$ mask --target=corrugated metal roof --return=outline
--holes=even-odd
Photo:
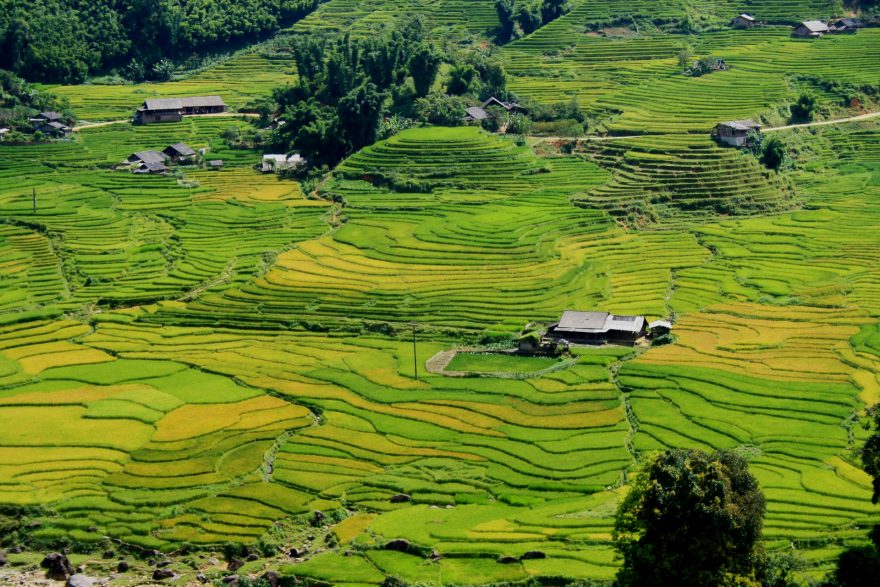
[[[191,108],[196,107],[211,107],[226,106],[220,96],[213,96],[188,97],[178,98],[148,99],[144,101],[144,110],[178,110],[187,107]]]
[[[812,32],[817,33],[821,33],[828,32],[828,27],[824,22],[820,21],[805,21],[800,24],[805,27]]]

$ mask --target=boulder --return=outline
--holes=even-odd
[[[528,551],[521,555],[520,560],[527,560],[546,559],[546,554],[541,551]]]
[[[231,587],[238,587],[239,583],[239,577],[236,575],[228,575],[222,578],[222,583]]]
[[[384,548],[388,550],[403,552],[408,552],[411,548],[411,544],[408,540],[402,539],[397,539],[389,541]]]
[[[7,555],[5,551],[0,550],[0,567],[2,567],[6,565],[8,561],[7,559]]]
[[[511,556],[501,556],[496,560],[500,564],[511,564],[519,562],[519,559],[515,557]]]
[[[62,553],[48,553],[41,562],[41,567],[45,569],[47,578],[60,581],[65,581],[69,576],[75,573],[66,555]]]
[[[118,562],[117,571],[120,573],[124,573],[130,570],[130,565],[127,561],[123,560],[122,560]]]
[[[247,561],[251,562],[255,561],[259,559],[259,556],[255,553],[249,553],[246,558]]]
[[[289,556],[293,558],[299,558],[305,555],[307,551],[305,548],[301,549],[295,548],[297,547],[292,547],[289,551]]]
[[[216,559],[218,558],[212,557],[207,559],[207,561],[206,561],[208,565],[215,566],[219,565],[220,560]]]
[[[230,571],[236,571],[244,566],[244,561],[238,558],[231,558],[227,565],[227,569]]]
[[[174,572],[170,569],[165,568],[161,568],[155,570],[152,575],[153,580],[158,581],[172,578],[175,576]]]
[[[165,559],[167,560],[160,561],[156,564],[157,568],[163,568],[168,566],[172,564],[173,561],[169,560]]]
[[[114,551],[112,550],[106,550],[102,555],[104,559],[111,559],[115,557],[116,555]]]
[[[390,501],[392,503],[403,503],[408,502],[412,499],[410,495],[404,493],[394,494],[396,495],[391,496]]]
[[[66,587],[92,587],[97,580],[82,574],[74,574],[69,577],[66,584]]]
[[[277,572],[269,570],[261,576],[261,579],[271,587],[278,587],[280,582],[280,576]]]
[[[433,550],[430,555],[429,558],[434,561],[441,560],[442,556],[440,552],[436,550]]]
[[[196,580],[201,583],[207,583],[208,580],[206,576],[202,573],[198,573],[196,576]]]

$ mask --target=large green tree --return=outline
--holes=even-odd
[[[760,540],[766,503],[756,479],[749,473],[747,462],[740,456],[731,452],[706,453],[702,451],[675,449],[650,457],[635,477],[630,491],[619,507],[615,523],[614,538],[616,547],[623,556],[623,564],[617,576],[618,587],[645,587],[661,585],[675,585],[683,587],[715,587],[723,585],[757,585],[756,571],[761,559]]]

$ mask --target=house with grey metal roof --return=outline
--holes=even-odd
[[[716,139],[722,143],[732,146],[741,147],[747,146],[749,142],[749,137],[751,132],[760,132],[762,125],[752,120],[736,120],[719,123],[713,130],[712,134]]]
[[[466,114],[464,118],[465,122],[480,122],[489,118],[489,115],[482,107],[476,106],[466,108]]]
[[[792,36],[804,38],[815,38],[820,37],[824,34],[830,32],[828,27],[823,21],[804,21],[795,26],[792,32]]]
[[[570,343],[593,344],[602,344],[610,342],[631,344],[640,338],[644,337],[647,331],[647,323],[644,316],[621,315],[595,311],[577,311],[569,310],[564,312],[558,323],[552,324],[548,329],[546,336],[551,339],[559,341],[564,340]]]
[[[746,13],[742,13],[736,17],[732,20],[731,25],[735,28],[751,28],[757,24],[756,18]]]
[[[211,96],[147,99],[137,111],[134,118],[135,123],[146,124],[161,122],[176,122],[182,120],[182,116],[198,114],[212,114],[226,112],[226,106],[220,96]]]
[[[164,164],[168,158],[164,153],[153,150],[148,150],[134,153],[125,159],[124,163],[134,164],[145,163],[159,163]]]

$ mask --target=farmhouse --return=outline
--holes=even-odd
[[[35,117],[29,119],[34,125],[36,129],[43,125],[48,123],[55,122],[62,123],[63,115],[57,112],[51,111],[44,112],[41,112]]]
[[[208,163],[209,169],[214,171],[218,171],[222,169],[223,167],[223,160],[210,160]]]
[[[505,102],[493,96],[483,102],[482,107],[484,110],[491,106],[497,106],[502,108],[508,112],[525,112],[525,109],[518,104],[513,102]]]
[[[852,34],[856,33],[858,29],[864,27],[864,23],[856,19],[848,18],[842,18],[844,19],[839,19],[831,23],[828,27],[828,32],[835,34]]]
[[[166,147],[162,152],[173,161],[178,162],[185,160],[189,160],[196,155],[195,151],[184,143],[176,143]]]
[[[466,114],[464,118],[465,122],[480,122],[489,118],[488,113],[481,107],[477,106],[473,106],[466,109]]]
[[[169,168],[164,163],[156,162],[139,162],[132,170],[133,173],[142,174],[162,174],[168,172]]]
[[[53,121],[41,125],[37,127],[37,130],[47,135],[55,137],[62,137],[66,136],[71,132],[71,128],[57,121]]]
[[[299,167],[305,164],[305,159],[299,154],[288,155],[282,154],[264,154],[260,170],[264,173],[273,173],[277,171]]]
[[[712,133],[715,138],[721,142],[728,145],[738,147],[748,146],[749,140],[749,133],[753,131],[759,132],[761,128],[760,124],[751,120],[738,120],[734,121],[722,122],[715,127]]]
[[[631,344],[640,338],[644,337],[647,331],[647,324],[644,316],[637,316],[617,315],[604,312],[565,311],[557,324],[551,325],[546,334],[547,338],[554,340],[564,340],[571,343],[600,344],[608,342]]]
[[[152,150],[142,151],[134,153],[125,159],[124,163],[132,164],[151,163],[160,163],[164,165],[167,157],[164,153]]]
[[[748,14],[744,13],[734,18],[731,23],[731,26],[735,28],[751,28],[757,24],[757,20],[752,16]]]
[[[226,112],[226,105],[219,96],[204,96],[200,97],[153,99],[145,100],[143,104],[137,111],[134,118],[134,123],[146,124],[160,122],[179,122],[185,115],[220,113]]]
[[[804,38],[816,38],[820,37],[825,33],[830,32],[826,24],[820,21],[804,21],[795,27],[792,32],[792,36]]]

